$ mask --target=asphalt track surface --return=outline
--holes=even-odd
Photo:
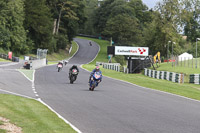
[[[0,62],[0,93],[9,94],[11,94],[10,93],[19,95],[32,98],[36,98],[35,95],[32,90],[32,86],[31,82],[20,73],[17,69],[21,69],[19,68],[23,66],[23,61],[20,60],[20,62]]]
[[[35,87],[40,98],[62,116],[69,121],[81,131],[84,133],[200,133],[200,102],[169,94],[141,87],[120,81],[104,77],[102,83],[92,92],[88,90],[88,77],[90,73],[80,68],[80,72],[77,79],[74,84],[69,84],[68,71],[72,64],[76,64],[78,65],[86,63],[92,60],[98,52],[98,46],[93,43],[92,47],[88,45],[88,40],[76,39],[76,42],[79,44],[80,48],[76,55],[72,58],[67,66],[65,66],[61,72],[57,72],[56,66],[49,66],[38,69],[35,76]],[[22,79],[24,78],[17,75]]]

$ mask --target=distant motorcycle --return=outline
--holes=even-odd
[[[66,66],[68,62],[67,60],[66,60],[63,61]]]
[[[77,69],[72,69],[71,73],[69,73],[69,79],[71,84],[73,84],[73,82],[77,79],[78,71]]]
[[[61,71],[63,66],[61,65],[63,64],[58,64],[57,67],[59,73]]]
[[[94,88],[98,86],[98,85],[101,81],[101,78],[102,76],[100,72],[95,72],[91,77],[89,85],[89,89],[90,91],[94,91]]]
[[[92,46],[92,42],[89,42],[89,45]]]

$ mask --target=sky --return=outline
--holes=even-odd
[[[142,0],[144,4],[145,3],[149,8],[149,9],[154,7],[158,1],[159,2],[163,0]]]

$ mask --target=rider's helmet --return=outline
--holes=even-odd
[[[71,67],[76,68],[77,68],[77,65],[74,65]]]
[[[99,71],[100,67],[98,66],[96,66],[95,70],[96,68],[96,71]]]

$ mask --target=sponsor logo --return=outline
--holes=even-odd
[[[145,50],[147,49],[141,48],[143,49],[138,48],[138,49],[141,55],[142,54],[147,51]]]
[[[137,53],[137,51],[135,50],[119,50],[116,52],[122,52],[133,53]]]
[[[116,51],[119,52],[132,53],[138,53],[139,50],[140,55],[141,54],[144,54],[146,51],[146,49],[142,48],[141,50],[139,47],[137,52],[136,50],[120,50]]]

